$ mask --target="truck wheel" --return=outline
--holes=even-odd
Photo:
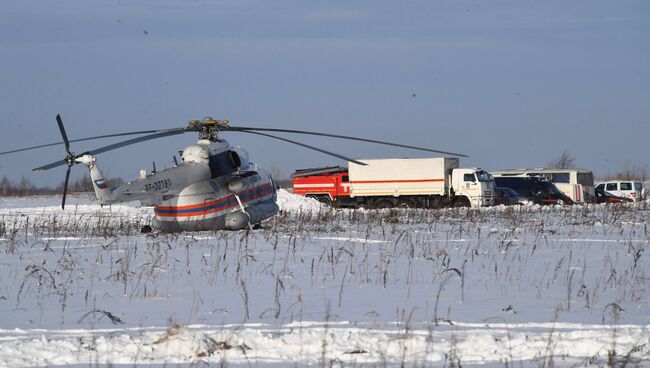
[[[373,206],[375,208],[380,208],[378,209],[385,208],[393,208],[394,206],[393,202],[389,200],[385,199],[381,199],[377,201],[376,201]]]
[[[430,208],[436,209],[449,207],[449,203],[447,197],[435,197],[430,200],[429,207]]]
[[[459,197],[455,199],[453,203],[453,207],[469,207],[472,205],[467,197]]]
[[[416,208],[415,201],[414,201],[410,199],[399,199],[398,202],[398,207],[401,208],[407,209],[408,208]]]
[[[331,206],[332,204],[332,202],[329,196],[325,195],[307,195],[306,197],[310,198],[315,199],[321,203]]]

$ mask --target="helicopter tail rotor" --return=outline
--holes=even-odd
[[[71,169],[72,165],[71,165],[67,167],[67,168],[64,185],[64,188],[62,200],[62,209],[66,208],[65,207],[66,197],[67,197],[68,185]]]
[[[65,207],[66,200],[68,189],[68,184],[72,166],[76,163],[75,160],[77,157],[70,150],[70,143],[62,121],[60,114],[57,114],[56,119],[63,141],[65,145],[66,152],[66,156],[65,161],[67,168],[63,189],[62,205],[62,209],[66,208]]]
[[[71,155],[70,148],[70,143],[66,132],[61,118],[60,114],[57,114],[56,119],[63,141],[64,142],[66,151],[68,155]]]

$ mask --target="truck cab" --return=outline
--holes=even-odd
[[[296,170],[291,176],[293,183],[293,193],[316,199],[321,202],[330,205],[336,202],[341,202],[341,198],[349,198],[350,188],[349,177],[347,168],[336,166],[329,166],[327,167],[304,169]]]
[[[457,201],[467,201],[471,207],[475,207],[490,206],[494,205],[494,194],[496,186],[495,181],[491,174],[479,168],[457,168],[452,170],[451,178],[452,188],[454,196],[458,197]]]

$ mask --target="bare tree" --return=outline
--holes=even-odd
[[[80,177],[75,181],[71,182],[69,185],[69,192],[93,192],[94,190],[92,181],[89,174],[87,174]],[[60,185],[59,191],[63,191],[63,185]]]
[[[547,163],[547,167],[551,168],[560,169],[574,168],[576,159],[568,150],[564,150],[558,157],[552,160]]]
[[[9,180],[5,174],[0,182],[0,195],[3,196],[7,196],[11,194],[12,186],[13,186],[11,182]]]
[[[20,181],[18,185],[18,195],[22,196],[29,195],[34,192],[34,186],[33,186],[28,178],[24,176],[22,176]]]
[[[647,166],[637,166],[633,164],[628,159],[624,164],[623,168],[618,172],[612,175],[607,175],[606,178],[608,180],[615,180],[613,179],[623,180],[646,181],[648,178],[648,170]]]

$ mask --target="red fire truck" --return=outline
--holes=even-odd
[[[346,201],[339,197],[345,197],[349,198],[350,188],[349,177],[347,168],[335,166],[330,167],[314,168],[296,170],[292,176],[293,184],[293,193],[316,199],[327,204],[336,204]]]

